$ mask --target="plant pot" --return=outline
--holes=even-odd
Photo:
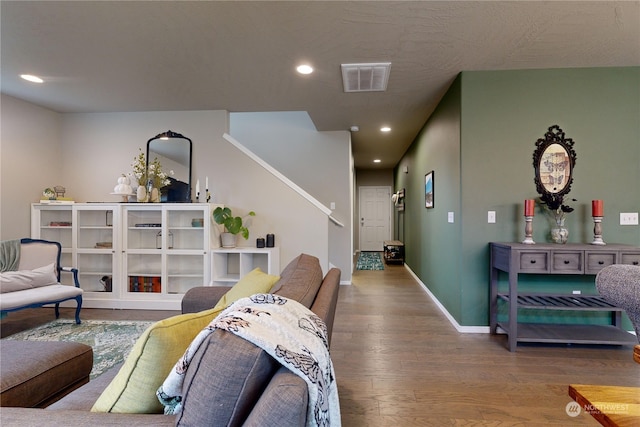
[[[220,234],[221,240],[221,244],[223,248],[232,248],[236,247],[237,235],[236,235],[226,232]]]

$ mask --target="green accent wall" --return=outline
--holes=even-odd
[[[488,243],[492,241],[521,241],[524,237],[523,200],[538,197],[534,183],[533,154],[536,139],[543,137],[549,127],[557,123],[574,142],[577,158],[572,189],[568,197],[578,199],[568,203],[576,210],[568,215],[569,242],[589,243],[592,239],[591,199],[603,199],[605,208],[603,235],[605,242],[640,245],[640,226],[619,226],[619,212],[640,212],[640,67],[462,72],[457,77],[394,171],[396,189],[405,188],[405,212],[395,217],[402,221],[403,236],[397,236],[405,241],[406,263],[461,326],[488,326]],[[568,292],[577,289],[587,292],[594,292],[593,277],[521,276],[520,281],[524,289],[534,288],[541,291]],[[547,242],[551,223],[538,207],[533,224],[535,242]],[[435,170],[435,209],[424,209],[424,173]],[[488,225],[486,213],[491,210],[496,212],[497,223]],[[454,212],[454,224],[447,222],[447,212]],[[562,316],[570,323],[579,315],[569,314]]]

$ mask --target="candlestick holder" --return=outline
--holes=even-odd
[[[209,203],[211,198],[211,196],[209,190],[206,190],[206,203]]]
[[[522,243],[525,244],[535,244],[534,240],[532,238],[533,228],[532,224],[533,216],[525,216],[525,238]]]
[[[594,238],[591,244],[596,245],[606,245],[602,238],[602,227],[601,222],[602,224],[603,217],[595,217],[594,215],[593,219],[594,223]]]
[[[200,194],[198,191],[196,194],[196,199],[195,197],[196,203],[199,203]]]

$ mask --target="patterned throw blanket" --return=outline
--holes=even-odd
[[[188,366],[203,341],[216,329],[222,329],[241,337],[261,348],[283,365],[306,381],[309,393],[309,400],[307,412],[307,426],[340,426],[341,422],[337,386],[328,348],[327,329],[323,321],[311,311],[296,301],[271,294],[257,294],[250,297],[240,299],[227,308],[199,333],[156,393],[160,401],[165,407],[165,414],[179,413],[182,409],[182,387]]]

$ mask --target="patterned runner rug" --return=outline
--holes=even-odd
[[[358,270],[384,270],[384,266],[379,252],[361,252],[357,261],[356,268]]]
[[[40,326],[7,337],[2,340],[60,341],[71,341],[86,344],[93,348],[94,356],[94,361],[90,379],[94,379],[115,365],[123,361],[126,357],[136,341],[149,326],[155,322],[148,321],[118,321],[84,320],[78,326],[73,319],[58,319]]]

